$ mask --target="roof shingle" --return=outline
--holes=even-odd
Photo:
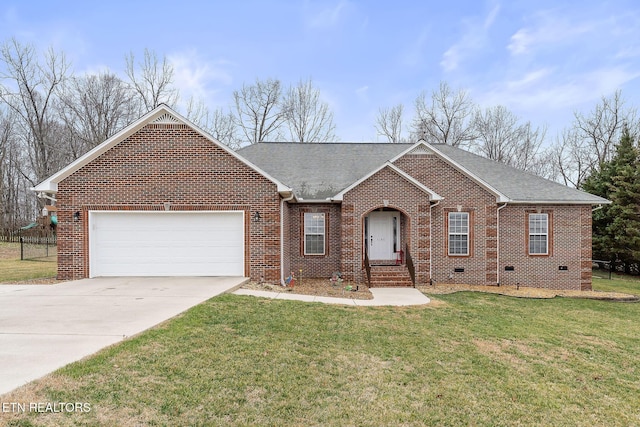
[[[298,198],[305,200],[324,200],[335,195],[372,171],[410,149],[414,144],[366,143],[260,143],[241,148],[238,153],[284,184],[292,187]],[[458,148],[442,144],[429,145],[464,171],[472,174],[513,202],[601,204],[609,202],[605,199],[586,193],[474,154]]]

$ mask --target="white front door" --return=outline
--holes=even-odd
[[[383,211],[379,212],[372,212],[368,217],[368,232],[367,241],[369,252],[369,259],[374,260],[393,260],[396,256],[395,252],[399,242],[399,216],[397,212]]]

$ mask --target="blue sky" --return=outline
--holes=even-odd
[[[93,72],[106,68],[124,77],[124,56],[130,52],[141,58],[146,47],[170,58],[176,70],[176,83],[184,100],[192,94],[203,99],[211,107],[230,107],[233,90],[257,79],[278,78],[286,85],[311,78],[335,113],[336,133],[342,141],[377,141],[374,122],[379,108],[404,103],[406,125],[413,115],[413,102],[420,92],[434,90],[443,79],[454,88],[466,88],[475,103],[482,106],[503,105],[535,126],[549,125],[548,140],[553,140],[557,132],[571,123],[574,111],[589,112],[601,98],[620,88],[629,105],[640,105],[640,5],[636,0],[604,1],[484,1],[480,0],[422,1],[201,1],[134,1],[123,2],[4,0],[0,6],[0,42],[15,36],[21,43],[31,43],[42,50],[50,47],[65,52],[76,73]]]

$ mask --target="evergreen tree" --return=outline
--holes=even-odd
[[[594,258],[622,262],[626,271],[630,272],[630,266],[640,261],[640,153],[629,132],[625,127],[622,137],[616,147],[616,152],[611,161],[604,164],[599,172],[593,174],[586,181],[583,187],[586,191],[609,199],[613,203],[595,212],[593,216],[593,246]]]

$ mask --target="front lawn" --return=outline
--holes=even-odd
[[[592,282],[592,286],[594,290],[608,292],[618,292],[631,294],[640,296],[640,277],[613,273],[611,279],[608,279],[608,272],[594,271]]]
[[[465,292],[439,296],[430,306],[403,308],[360,308],[225,295],[213,299],[164,324],[1,398],[2,402],[86,402],[92,411],[69,414],[0,414],[11,426],[80,425],[102,426],[123,425],[346,425],[369,426],[396,425],[484,425],[624,426],[640,424],[638,401],[640,394],[640,304],[557,298],[549,300],[521,299],[495,295]]]
[[[56,257],[42,258],[35,260],[20,260],[20,243],[14,243],[0,242],[0,284],[46,278],[55,278],[57,274],[57,266]]]

